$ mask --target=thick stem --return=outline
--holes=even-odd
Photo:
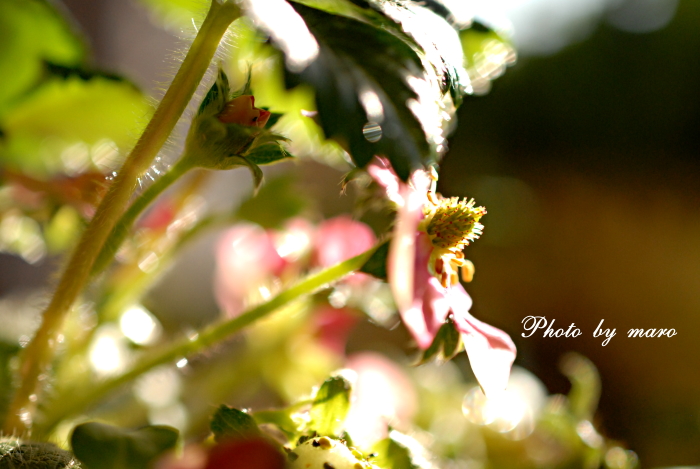
[[[50,304],[44,312],[41,326],[23,354],[23,360],[19,371],[20,383],[10,407],[3,430],[6,434],[23,433],[30,427],[40,382],[47,376],[46,372],[53,358],[57,335],[60,331],[67,312],[87,282],[98,254],[129,201],[138,178],[148,167],[172,131],[206,71],[222,38],[231,22],[240,15],[239,8],[231,2],[220,3],[220,0],[213,0],[211,7],[195,39],[172,83],[141,137],[125,162],[82,236],[63,273]]]
[[[41,426],[42,432],[48,432],[63,419],[73,416],[82,411],[116,388],[133,380],[144,373],[160,365],[175,363],[179,360],[201,352],[207,348],[229,337],[258,320],[269,315],[279,308],[289,303],[313,292],[361,268],[374,253],[377,247],[311,276],[292,287],[282,292],[267,302],[251,309],[237,317],[210,327],[198,333],[195,338],[186,338],[163,349],[149,354],[125,373],[97,384],[87,391],[77,389],[68,400],[63,400],[58,407],[47,411],[45,420]]]

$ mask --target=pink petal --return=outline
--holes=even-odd
[[[432,247],[430,246],[429,241],[424,233],[415,234],[414,247],[415,245],[413,294],[410,307],[404,310],[400,310],[403,322],[416,341],[419,348],[426,350],[431,344],[435,336],[445,320],[450,310],[450,303],[446,295],[447,291],[428,271],[428,263]]]
[[[491,397],[498,394],[506,389],[512,364],[516,355],[516,348],[508,334],[473,317],[468,311],[471,306],[471,299],[462,286],[458,284],[450,289],[450,301],[454,315],[455,326],[462,336],[472,369],[476,378],[487,396]]]
[[[354,220],[348,216],[344,215],[327,220],[320,224],[315,236],[314,251],[314,262],[322,267],[328,267],[365,252],[375,244],[376,238],[373,231],[365,224]]]
[[[264,284],[272,277],[280,274],[286,264],[276,251],[271,235],[259,226],[251,224],[240,224],[225,232],[219,242],[216,251],[215,295],[219,304],[229,317],[233,317],[241,312],[247,296],[251,290]]]

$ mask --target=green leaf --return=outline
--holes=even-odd
[[[287,158],[292,158],[292,155],[287,152],[280,144],[264,144],[254,148],[248,153],[244,157],[256,165],[264,165],[274,163]]]
[[[340,434],[350,407],[350,401],[351,383],[341,376],[336,376],[328,379],[324,382],[315,397],[310,412],[311,423],[310,428],[323,436],[336,436]]]
[[[290,415],[290,410],[273,410],[259,411],[252,413],[253,417],[258,424],[272,424],[281,430],[290,441],[298,434],[298,424],[294,422]]]
[[[390,243],[390,239],[382,243],[372,255],[368,261],[364,264],[360,270],[361,272],[369,274],[377,278],[385,280],[387,279],[387,270],[386,266]]]
[[[516,59],[516,51],[508,38],[480,22],[474,21],[469,28],[460,32],[460,40],[464,51],[466,66],[471,78],[474,94],[486,94],[490,89],[492,80],[503,74],[507,66],[512,65]]]
[[[463,66],[464,58],[458,31],[472,23],[472,16],[452,9],[439,0],[433,0],[422,2],[401,2],[394,0],[361,0],[359,4],[380,14],[380,18],[385,17],[393,21],[394,25],[375,16],[371,17],[379,25],[394,30],[398,37],[410,37],[412,43],[416,45],[433,68],[443,92],[449,92],[455,104],[459,105],[464,94],[470,91],[470,83],[469,76]]]
[[[372,462],[381,468],[402,469],[416,469],[419,467],[414,464],[409,449],[405,446],[399,443],[390,437],[388,437],[375,444],[373,451],[378,455]]]
[[[418,364],[422,364],[427,362],[434,358],[440,362],[448,361],[461,351],[462,347],[461,337],[455,326],[451,317],[448,317],[447,321],[441,326],[429,348],[425,350],[422,354]]]
[[[178,437],[178,430],[165,426],[149,426],[136,430],[128,430],[96,422],[89,422],[77,426],[74,430],[71,437],[71,444],[74,453],[87,469],[147,469],[156,458],[166,451],[175,447]]]
[[[65,171],[65,160],[71,158],[70,154],[60,155],[79,141],[94,148],[87,150],[87,164],[96,164],[105,145],[110,148],[106,151],[112,155],[108,160],[118,157],[118,149],[131,147],[152,111],[146,97],[130,83],[100,76],[85,80],[77,76],[71,76],[66,79],[52,79],[12,109],[0,125],[6,137],[0,146],[0,163],[6,164],[25,172],[42,175]]]
[[[43,76],[48,73],[46,62],[67,66],[78,66],[85,61],[87,50],[81,36],[71,29],[68,23],[54,8],[50,2],[42,0],[3,0],[0,4],[0,84],[0,120],[11,107],[40,82]]]
[[[291,175],[283,175],[267,181],[256,196],[243,202],[238,209],[236,218],[253,222],[265,228],[278,229],[282,227],[285,221],[298,215],[310,204],[295,185],[295,178]]]
[[[252,435],[257,435],[259,432],[258,426],[252,416],[242,411],[222,405],[213,416],[210,426],[217,442],[227,439],[236,438],[245,438]]]
[[[583,356],[574,352],[570,352],[561,358],[560,367],[563,374],[565,374],[571,383],[571,389],[568,396],[572,414],[579,420],[592,420],[598,404],[600,396],[601,388],[600,376],[596,367],[590,360]]]
[[[149,8],[154,14],[155,18],[159,19],[162,25],[179,33],[184,28],[194,30],[193,21],[199,26],[206,14],[208,2],[204,2],[201,0],[140,0],[142,4]]]
[[[466,75],[455,73],[460,66],[447,66],[443,56],[435,53],[436,45],[426,52],[417,41],[402,31],[406,25],[377,11],[369,10],[359,19],[333,14],[296,3],[290,3],[306,24],[308,31],[293,20],[294,12],[284,12],[288,19],[283,28],[277,22],[279,15],[289,5],[279,0],[279,8],[258,8],[249,0],[247,11],[261,28],[270,33],[272,41],[286,56],[288,88],[302,82],[314,87],[318,119],[326,137],[338,141],[351,155],[357,166],[363,167],[377,154],[387,156],[400,178],[406,179],[412,170],[434,162],[444,149],[444,117],[454,111],[443,85],[446,81],[459,95],[455,83],[461,83]],[[456,30],[438,16],[426,9],[415,7],[410,20],[417,25],[430,16],[432,26],[439,23],[450,31],[449,50],[462,52]],[[318,45],[318,53],[314,60],[309,45],[309,31]],[[433,36],[441,35],[439,28],[433,28],[430,37],[422,42],[429,44]],[[446,49],[447,42],[441,41],[439,46]],[[395,6],[398,2],[387,2]],[[435,67],[439,61],[441,69]]]

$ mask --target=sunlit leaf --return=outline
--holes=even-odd
[[[293,26],[286,26],[280,22],[280,12],[249,1],[247,10],[261,29],[269,33],[274,44],[285,53],[288,72],[288,85],[309,84],[314,88],[318,119],[326,137],[334,139],[347,149],[358,166],[364,167],[376,153],[387,156],[399,175],[405,179],[412,170],[434,161],[444,149],[445,125],[454,109],[448,90],[460,95],[464,86],[457,86],[466,76],[456,72],[461,66],[461,48],[456,31],[445,21],[428,9],[415,8],[397,13],[397,18],[389,18],[383,10],[375,9],[360,19],[337,15],[296,3],[291,3],[296,14],[285,13]],[[455,66],[441,55],[437,58],[436,45],[424,49],[411,33],[428,45],[427,31],[406,33],[401,28],[423,24],[429,17],[434,35],[444,36],[434,25],[439,24],[451,30],[449,41],[441,41],[439,47],[460,53]],[[317,45],[317,50],[312,47],[308,31]],[[397,6],[397,2],[387,2],[387,6]]]
[[[154,13],[154,17],[160,20],[161,24],[167,28],[178,31],[184,28],[193,29],[193,23],[200,24],[206,14],[210,2],[207,0],[140,0],[140,2],[150,9]]]
[[[394,430],[390,432],[388,437],[376,443],[372,449],[378,455],[373,461],[378,467],[389,467],[392,469],[419,469],[431,467],[423,458],[417,457],[419,452],[423,450],[419,443],[413,439]],[[421,464],[422,460],[426,463]]]
[[[325,381],[315,396],[310,413],[311,422],[310,427],[320,435],[337,436],[342,429],[348,412],[350,407],[350,397],[351,385],[346,379],[340,376],[330,378]]]
[[[281,410],[274,410],[258,411],[252,414],[255,420],[258,424],[273,424],[283,432],[288,438],[292,439],[298,432],[298,424],[290,417],[290,411],[285,409]]]
[[[217,442],[227,439],[236,438],[245,438],[245,437],[258,434],[259,430],[255,421],[252,416],[242,411],[222,405],[213,416],[210,426]]]
[[[178,430],[165,426],[149,426],[136,430],[128,430],[96,422],[89,422],[77,426],[74,430],[71,437],[71,444],[74,453],[86,469],[147,469],[155,458],[175,446],[178,438]]]
[[[0,4],[0,84],[0,118],[31,89],[37,85],[44,75],[51,74],[46,66],[46,62],[68,66],[77,66],[85,60],[86,48],[80,36],[74,32],[67,22],[55,9],[50,2],[42,0],[3,0]]]
[[[464,52],[467,70],[470,77],[475,94],[486,94],[490,89],[492,80],[502,75],[507,67],[516,62],[516,51],[508,39],[502,34],[479,22],[475,21],[469,28],[460,32],[460,39]]]
[[[130,83],[112,78],[98,76],[85,80],[74,75],[66,79],[53,79],[34,92],[6,115],[0,126],[5,134],[0,146],[0,161],[24,171],[39,173],[50,173],[61,169],[66,162],[61,160],[61,153],[69,146],[81,141],[90,146],[106,140],[118,149],[125,149],[131,146],[152,110],[144,95]]]

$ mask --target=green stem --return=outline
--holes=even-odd
[[[190,158],[181,158],[176,164],[160,177],[141,194],[136,199],[122,216],[112,230],[103,246],[94,264],[92,271],[92,275],[96,275],[103,271],[110,263],[119,248],[128,234],[130,229],[137,218],[161,193],[188,171],[194,167]]]
[[[221,323],[213,325],[202,331],[194,338],[185,338],[161,350],[150,353],[124,373],[97,384],[87,391],[76,390],[68,400],[64,400],[52,411],[48,409],[41,426],[43,434],[47,434],[61,421],[82,411],[115,389],[133,380],[149,370],[164,364],[170,364],[198,353],[213,345],[226,339],[256,321],[269,315],[279,308],[289,303],[313,292],[361,268],[375,252],[376,246],[366,252],[306,278],[294,286],[280,293],[269,301],[251,309],[237,317]]]
[[[56,342],[67,312],[88,281],[95,261],[107,238],[123,212],[132,194],[138,178],[148,167],[170,134],[190,100],[216,52],[219,43],[231,22],[240,16],[240,10],[233,2],[213,0],[211,7],[195,39],[173,81],[141,137],[122,167],[81,238],[64,271],[51,301],[43,314],[42,323],[33,339],[25,350],[19,372],[20,383],[9,409],[3,431],[7,434],[22,434],[30,427],[41,378],[45,376],[53,357]]]

